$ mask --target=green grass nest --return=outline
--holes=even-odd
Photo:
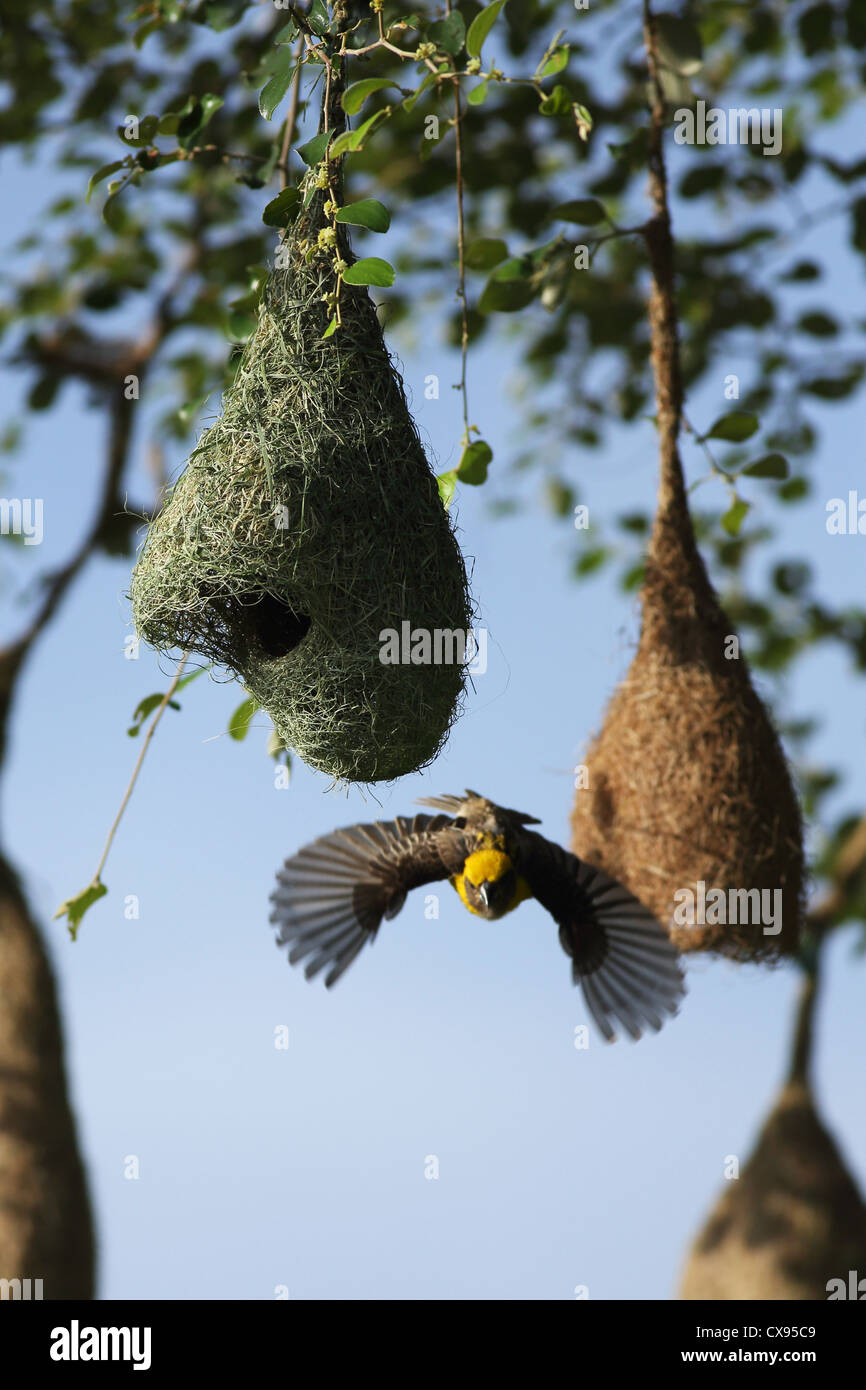
[[[334,251],[310,251],[322,222],[322,194],[316,193],[282,247],[289,267],[273,271],[263,296],[257,328],[247,343],[220,417],[202,436],[178,482],[149,530],[132,579],[133,616],[139,636],[161,652],[191,650],[234,672],[270,715],[280,738],[309,764],[339,780],[369,782],[395,778],[423,767],[436,756],[458,711],[465,674],[460,664],[382,665],[380,633],[408,620],[413,628],[467,630],[473,618],[464,563],[366,288],[341,286],[341,327],[323,339],[332,313],[324,299],[335,288]],[[339,252],[350,264],[354,257],[341,227]]]

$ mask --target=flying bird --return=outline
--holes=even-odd
[[[580,985],[591,1016],[606,1039],[614,1040],[617,1021],[637,1040],[646,1024],[657,1030],[685,992],[677,949],[649,910],[615,879],[526,827],[540,823],[531,815],[503,808],[468,789],[465,795],[424,798],[419,803],[441,813],[351,826],[320,837],[287,860],[277,876],[271,920],[278,928],[278,944],[288,946],[290,964],[307,959],[305,974],[309,980],[327,968],[324,985],[331,987],[377,933],[382,922],[397,915],[412,889],[448,878],[469,912],[486,920],[498,920],[529,898],[535,898],[558,923],[560,944],[571,959],[573,982]]]

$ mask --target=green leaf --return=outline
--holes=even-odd
[[[398,84],[391,79],[383,78],[368,78],[354,83],[346,89],[341,98],[341,104],[346,114],[352,115],[357,113],[370,95],[375,92]]]
[[[248,697],[236,708],[231,717],[228,726],[228,733],[235,741],[243,741],[247,734],[254,716],[260,708],[258,701],[252,697]]]
[[[839,326],[836,320],[829,315],[821,311],[813,311],[804,314],[798,319],[797,324],[798,329],[812,336],[823,338],[835,337],[839,331]]]
[[[569,45],[567,45],[557,48],[545,64],[539,75],[542,78],[556,75],[566,67],[569,59],[570,49]]]
[[[298,147],[297,153],[309,167],[313,167],[322,161],[328,148],[328,144],[331,138],[332,132],[321,132],[303,145]]]
[[[863,368],[858,364],[854,364],[844,376],[834,377],[820,377],[811,379],[803,383],[802,389],[809,394],[828,400],[837,400],[844,399],[859,383],[863,375]]]
[[[165,695],[161,692],[156,692],[141,700],[132,715],[133,723],[127,730],[127,734],[131,737],[137,737],[144,723],[151,713],[162,703]],[[179,711],[180,705],[173,699],[168,702],[168,706]],[[187,680],[191,679],[201,672],[195,672]],[[178,691],[185,682],[181,682],[177,687]]]
[[[329,32],[330,22],[327,5],[324,0],[314,0],[306,16],[309,25],[319,36],[323,36]]]
[[[404,99],[401,104],[406,111],[411,112],[421,95],[433,84],[437,81],[437,74],[428,72],[417,89]]]
[[[232,310],[226,317],[224,325],[225,331],[230,340],[237,342],[245,342],[255,330],[257,321],[251,314],[238,310]]]
[[[486,286],[478,303],[478,311],[483,314],[494,312],[517,312],[526,307],[533,300],[534,292],[531,286],[524,282],[498,282],[492,281]]]
[[[438,475],[437,480],[439,495],[445,509],[447,510],[453,497],[455,491],[457,478],[457,470],[451,470],[442,474]]]
[[[567,88],[560,84],[557,84],[550,95],[542,100],[538,109],[541,114],[555,117],[570,114],[572,110],[572,98]]]
[[[334,140],[330,150],[330,158],[334,159],[348,151],[356,152],[362,149],[365,143],[375,128],[390,116],[392,107],[385,107],[375,113],[354,130],[344,132]]]
[[[724,530],[731,536],[738,536],[742,523],[750,508],[749,503],[737,498],[721,518],[721,524]]]
[[[806,260],[799,260],[787,272],[779,276],[780,281],[788,282],[813,281],[821,277],[821,269],[814,261]]]
[[[382,203],[375,199],[363,199],[340,208],[335,215],[335,220],[339,223],[361,226],[380,233],[386,232],[390,225],[390,214],[388,210]]]
[[[124,167],[124,161],[116,161],[105,165],[100,168],[92,175],[88,184],[85,200],[85,202],[89,202],[93,191],[96,185],[104,179]]]
[[[508,256],[508,249],[504,240],[492,238],[478,238],[470,244],[466,250],[464,259],[467,267],[474,270],[489,270],[498,265]]]
[[[108,890],[101,882],[97,881],[75,896],[64,901],[54,915],[54,921],[66,915],[68,928],[73,941],[76,940],[78,928],[84,916],[92,905],[107,894]]]
[[[463,46],[466,33],[465,21],[457,9],[443,19],[430,25],[427,34],[430,40],[436,43],[437,47],[453,56],[457,55]]]
[[[139,122],[139,140],[140,144],[145,146],[150,145],[158,132],[159,122],[160,118],[156,115],[152,114],[148,114]]]
[[[753,435],[759,428],[759,419],[753,414],[742,412],[732,412],[717,419],[703,438],[708,439],[716,439],[738,443],[745,441]]]
[[[195,669],[184,676],[178,683],[175,691],[179,692],[208,671],[212,669],[213,663],[209,663],[206,665]],[[178,708],[180,706],[172,706]]]
[[[321,340],[324,340],[333,335],[337,327],[337,321],[336,316],[332,316],[327,327],[321,336]]]
[[[515,312],[527,306],[534,297],[535,291],[528,274],[531,264],[525,257],[514,257],[500,264],[488,281],[478,303],[478,308],[481,313],[496,312]]]
[[[178,113],[179,117],[177,132],[179,144],[187,150],[194,144],[196,138],[208,123],[217,110],[223,105],[223,98],[215,94],[205,94],[200,99],[189,98],[184,108]]]
[[[205,0],[190,17],[196,23],[206,25],[216,32],[221,32],[234,25],[242,18],[247,6],[247,0]]]
[[[607,143],[607,148],[614,159],[624,164],[631,171],[641,168],[647,163],[648,151],[648,138],[646,129],[642,128],[626,141],[619,143]]]
[[[607,214],[601,203],[594,199],[578,199],[561,204],[554,208],[552,215],[554,219],[562,220],[586,226],[593,226],[607,220]]]
[[[489,90],[489,79],[484,79],[473,88],[468,94],[468,103],[474,105],[479,105],[483,104],[487,97]]]
[[[686,76],[696,74],[703,65],[703,50],[700,34],[696,26],[689,21],[670,14],[659,14],[655,18],[659,55],[662,64],[674,72]]]
[[[104,222],[113,230],[119,230],[124,220],[124,210],[118,199],[117,192],[112,192],[103,205],[101,216]]]
[[[576,576],[583,578],[598,570],[605,562],[609,553],[606,547],[599,546],[586,551],[577,559],[574,569]]]
[[[44,373],[36,382],[28,394],[27,401],[29,409],[36,411],[46,410],[52,405],[58,393],[62,379],[59,375],[52,373]]]
[[[489,445],[482,439],[465,446],[457,470],[457,477],[461,481],[474,486],[481,485],[486,481],[488,467],[493,457],[493,453]]]
[[[282,101],[290,87],[296,66],[293,50],[288,46],[279,48],[273,74],[261,92],[259,98],[259,110],[265,120],[270,121],[275,111]]]
[[[363,285],[387,287],[393,285],[395,277],[394,269],[387,261],[374,257],[360,258],[344,273],[343,278],[346,283],[353,285]]]
[[[126,731],[131,737],[137,736],[142,725],[150,713],[154,711],[162,701],[164,697],[162,692],[156,692],[140,701],[133,714],[133,725]]]
[[[202,127],[210,121],[217,110],[221,108],[224,102],[223,97],[216,94],[205,94],[200,101],[202,117]]]
[[[491,4],[485,7],[472,21],[467,32],[465,42],[467,54],[472,58],[480,57],[484,42],[503,8],[505,0],[494,0]]]
[[[140,49],[150,34],[163,27],[163,20],[162,15],[149,20],[138,28],[133,35],[133,43],[136,49]]]
[[[294,217],[300,204],[300,191],[295,187],[286,187],[276,197],[266,204],[262,214],[262,220],[265,225],[276,227],[287,227]]]
[[[742,475],[761,478],[771,478],[779,480],[787,479],[789,472],[788,460],[782,454],[775,452],[763,456],[742,470]]]
[[[777,491],[777,495],[782,502],[786,503],[799,501],[808,496],[810,489],[808,479],[801,477],[797,477],[787,480]]]

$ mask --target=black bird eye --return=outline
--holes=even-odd
[[[455,828],[461,829],[465,827],[466,823],[466,818],[462,816],[455,818],[453,823]]]

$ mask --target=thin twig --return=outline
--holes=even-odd
[[[461,373],[460,388],[461,392],[464,430],[464,445],[470,444],[468,408],[467,363],[469,330],[466,288],[465,242],[463,160],[462,117],[459,82],[455,77],[454,86],[456,163],[457,220],[459,275],[458,297],[461,303]]]
[[[820,982],[819,953],[816,948],[809,965],[802,977],[795,1021],[787,1081],[806,1084],[810,1077],[814,1040],[815,1012]]]
[[[838,915],[844,908],[849,895],[866,867],[866,815],[855,826],[838,851],[830,875],[830,886],[825,896],[807,912],[807,925],[813,932],[821,934],[830,928]]]
[[[830,873],[830,886],[826,895],[806,913],[804,947],[799,958],[803,974],[796,1014],[788,1076],[788,1082],[809,1083],[814,1040],[815,1010],[821,982],[821,954],[827,935],[866,866],[866,815],[856,824],[840,847]]]
[[[295,60],[296,64],[293,76],[289,108],[286,119],[279,164],[281,189],[285,189],[289,182],[289,154],[296,124],[299,102],[301,67],[300,61],[304,46],[304,40],[302,34],[298,40],[295,52]]]
[[[149,746],[158,725],[178,686],[189,656],[188,650],[182,656],[170,685],[158,706],[144,739],[141,750],[118,811],[109,831],[104,849],[91,882],[91,886],[98,886],[101,880],[101,874],[106,862],[118,828],[133,791]]]

